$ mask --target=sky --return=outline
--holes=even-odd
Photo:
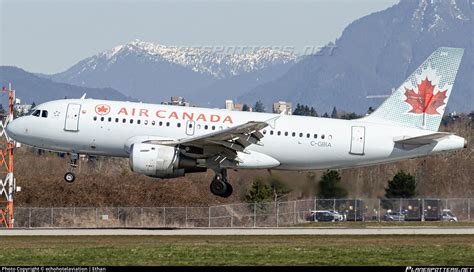
[[[129,1],[95,0],[0,0],[0,65],[16,66],[31,72],[50,74],[64,71],[79,61],[120,44],[124,44],[136,39],[173,46],[234,46],[294,47],[299,54],[310,48],[316,48],[336,39],[340,36],[344,28],[353,21],[371,13],[383,10],[397,3],[398,0],[227,0],[161,0],[155,1],[147,0]]]

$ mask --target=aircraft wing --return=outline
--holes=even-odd
[[[260,144],[259,141],[264,135],[257,131],[269,125],[267,122],[255,121],[251,121],[244,124],[229,128],[194,137],[180,139],[178,140],[151,140],[144,142],[147,143],[169,145],[190,145],[194,146],[215,145],[223,146],[236,151],[244,151],[246,147],[252,144]]]
[[[260,140],[265,136],[258,131],[270,125],[273,127],[275,122],[280,116],[276,117],[266,121],[250,121],[246,123],[225,129],[193,137],[174,140],[148,140],[143,142],[145,143],[156,144],[173,146],[177,145],[187,147],[196,147],[203,150],[201,158],[211,158],[218,163],[222,163],[226,160],[229,160],[232,164],[238,162],[237,156],[237,152],[247,153],[245,149],[252,144],[261,145]]]
[[[440,139],[447,136],[452,135],[452,133],[442,132],[438,132],[434,133],[425,135],[412,137],[406,136],[405,136],[394,138],[394,142],[397,144],[416,145],[424,145],[433,143],[435,140]]]

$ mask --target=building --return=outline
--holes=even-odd
[[[244,109],[244,104],[238,103],[239,104],[234,104],[233,100],[226,100],[225,103],[225,107],[227,110],[238,111],[243,111]],[[252,111],[252,108],[248,107],[247,108],[248,111]]]
[[[283,112],[285,112],[286,115],[292,115],[292,104],[291,102],[279,101],[280,102],[273,103],[273,113],[277,113],[279,114]]]
[[[185,100],[183,97],[177,96],[172,96],[170,102],[163,102],[160,104],[168,105],[185,106],[190,106],[190,103],[186,101]]]
[[[14,109],[17,115],[21,116],[26,114],[31,110],[32,106],[33,105],[23,104],[18,104],[14,106]]]
[[[243,104],[235,104],[234,106],[234,110],[237,111],[243,111]]]
[[[226,100],[225,103],[225,109],[230,110],[234,110],[234,105],[233,100]]]

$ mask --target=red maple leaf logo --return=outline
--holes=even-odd
[[[405,96],[407,97],[405,101],[413,107],[409,112],[418,114],[425,113],[431,115],[438,115],[442,114],[437,111],[439,107],[445,104],[444,101],[446,97],[447,90],[439,91],[435,94],[433,93],[436,86],[431,84],[431,82],[427,77],[419,84],[417,84],[418,88],[418,93],[415,93],[413,89],[409,89],[405,87]]]
[[[104,104],[99,104],[101,105],[97,105],[95,108],[96,113],[100,115],[105,115],[109,113],[110,112],[110,108],[109,106]]]

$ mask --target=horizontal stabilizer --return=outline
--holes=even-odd
[[[435,140],[440,139],[447,136],[452,135],[452,133],[444,132],[438,132],[434,133],[425,135],[412,137],[408,136],[403,136],[394,138],[394,142],[397,144],[414,145],[424,145],[433,143]]]

